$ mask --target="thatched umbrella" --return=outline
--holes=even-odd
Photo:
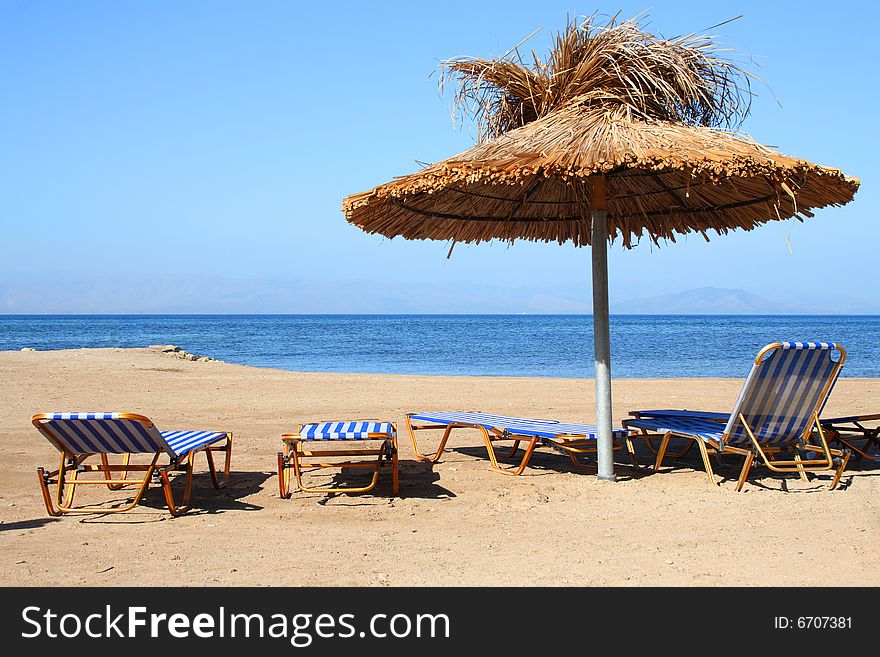
[[[781,154],[733,131],[748,113],[751,96],[748,73],[720,55],[712,37],[691,35],[667,39],[644,33],[634,20],[599,24],[593,16],[578,24],[572,20],[557,37],[546,62],[532,53],[533,63],[525,65],[517,49],[498,59],[462,58],[443,63],[444,76],[460,82],[456,105],[474,116],[480,128],[479,144],[465,152],[343,200],[345,218],[365,231],[395,237],[477,243],[494,239],[572,242],[577,246],[592,245],[594,332],[599,478],[612,480],[610,359],[606,252],[608,240],[619,239],[627,249],[644,236],[656,243],[692,232],[722,234],[737,228],[750,230],[768,221],[813,216],[811,209],[850,202],[860,183],[839,171]]]

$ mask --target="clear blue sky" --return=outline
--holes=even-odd
[[[670,36],[704,29],[741,13],[744,18],[715,30],[721,43],[753,57],[752,70],[765,80],[743,129],[763,143],[862,178],[862,188],[848,207],[822,210],[808,223],[774,222],[751,233],[736,233],[705,243],[699,236],[653,248],[646,243],[629,252],[614,246],[610,261],[612,302],[706,286],[742,288],[778,301],[843,310],[856,306],[879,313],[877,245],[880,241],[876,117],[880,96],[875,41],[880,12],[874,2],[516,2],[245,2],[77,1],[1,0],[0,5],[0,283],[8,300],[0,312],[55,310],[60,295],[76,295],[92,283],[129,304],[88,307],[92,310],[128,308],[159,279],[170,298],[181,280],[238,281],[239,287],[288,280],[325,291],[304,310],[341,309],[352,290],[408,290],[411,310],[435,310],[436,294],[454,311],[456,298],[482,290],[518,311],[527,298],[589,301],[589,249],[541,244],[458,246],[449,261],[446,243],[391,240],[364,234],[343,220],[341,199],[469,147],[474,141],[469,125],[455,130],[450,117],[450,95],[440,96],[433,72],[440,60],[456,55],[498,55],[539,27],[530,45],[542,54],[568,15],[621,12],[625,18],[651,8],[649,29]],[[378,295],[375,312],[395,312],[394,294]],[[30,305],[16,302],[15,289],[26,290]],[[235,309],[262,310],[245,299]]]

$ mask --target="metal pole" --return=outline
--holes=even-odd
[[[592,263],[594,341],[596,414],[598,431],[597,442],[598,480],[615,481],[613,458],[610,358],[607,252],[608,231],[604,197],[599,205],[594,203],[591,213],[591,241]],[[604,179],[601,185],[604,196]]]

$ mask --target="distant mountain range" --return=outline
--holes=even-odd
[[[611,305],[611,312],[618,314],[821,314],[823,309],[793,305],[769,300],[741,289],[735,289],[708,287],[703,287],[685,291],[629,301]]]
[[[315,281],[300,279],[238,279],[213,276],[179,276],[167,275],[147,278],[126,277],[106,278],[48,279],[20,281],[0,280],[0,314],[190,314],[207,313],[226,314],[249,313],[374,313],[500,314],[511,313],[544,314],[589,314],[591,310],[589,287],[575,294],[570,288],[552,289],[511,287],[462,281],[434,284],[407,281],[382,283],[365,279],[341,281]],[[610,311],[614,314],[868,314],[880,312],[880,308],[848,303],[810,307],[770,300],[741,289],[703,287],[674,293],[617,302],[613,294]]]

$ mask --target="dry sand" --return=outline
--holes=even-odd
[[[421,410],[473,410],[583,422],[593,420],[593,387],[589,380],[295,373],[227,364],[183,361],[141,348],[0,353],[0,536],[3,585],[763,585],[880,585],[880,467],[856,462],[844,476],[840,490],[826,491],[823,478],[806,482],[757,470],[742,493],[733,492],[733,462],[721,487],[710,487],[694,452],[669,471],[651,475],[631,469],[620,456],[619,483],[598,482],[594,476],[569,472],[565,457],[541,450],[523,477],[506,477],[491,471],[477,433],[462,434],[441,462],[432,466],[415,461],[404,431],[401,435],[401,496],[391,500],[387,470],[374,492],[358,496],[295,495],[287,500],[278,498],[275,459],[280,437],[295,421],[379,417],[402,423],[403,412]],[[219,494],[212,489],[200,457],[192,513],[172,520],[157,489],[132,513],[48,518],[38,491],[35,466],[56,466],[57,452],[29,424],[33,412],[65,410],[123,410],[147,414],[161,428],[211,428],[234,431],[233,482]],[[742,382],[738,379],[633,379],[614,382],[614,414],[621,419],[629,409],[659,407],[729,410]],[[880,412],[880,379],[844,379],[838,383],[825,413]],[[104,499],[121,499],[121,494],[99,487]]]

